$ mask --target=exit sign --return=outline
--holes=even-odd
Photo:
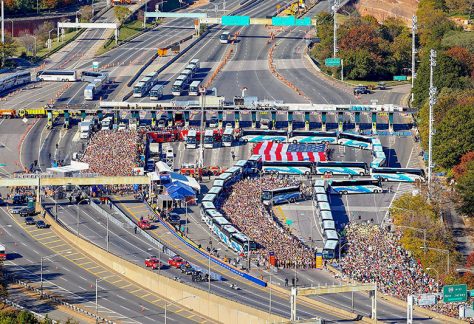
[[[328,58],[326,59],[325,60],[325,65],[328,67],[337,67],[341,66],[341,58]]]
[[[407,76],[394,76],[393,79],[395,81],[407,81]]]

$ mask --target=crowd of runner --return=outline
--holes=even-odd
[[[128,176],[133,175],[133,168],[141,166],[139,159],[139,155],[143,153],[144,149],[140,134],[134,130],[122,130],[118,131],[106,130],[100,130],[92,136],[91,140],[85,151],[82,161],[89,164],[89,169],[87,172],[97,173],[104,176]]]
[[[252,240],[258,244],[259,248],[252,252],[254,258],[259,260],[261,265],[268,266],[269,253],[273,252],[276,258],[277,266],[284,267],[289,267],[308,268],[314,265],[314,254],[286,229],[279,225],[273,218],[271,214],[262,203],[260,199],[262,190],[271,189],[275,189],[297,184],[288,179],[281,179],[269,177],[263,177],[261,178],[241,180],[231,188],[228,197],[223,201],[222,210],[236,227],[238,228]]]

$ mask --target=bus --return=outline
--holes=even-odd
[[[338,161],[321,161],[316,163],[316,174],[321,175],[327,175],[325,174],[334,175],[347,175],[352,176],[356,175],[363,176],[368,174],[368,169],[366,163],[362,162]]]
[[[193,74],[193,76],[197,73],[197,69],[196,65],[192,64],[188,64],[185,68],[185,70],[191,70]]]
[[[326,194],[326,188],[322,186],[314,186],[313,189],[313,194],[317,195],[318,194]]]
[[[189,63],[189,64],[194,66],[194,71],[197,72],[200,68],[200,60],[198,59],[192,59]]]
[[[329,230],[336,230],[335,224],[334,220],[325,220],[320,222],[320,226],[321,232],[323,232]]]
[[[317,202],[316,207],[317,205],[317,209],[321,212],[326,211],[330,211],[331,213],[331,208],[328,202]]]
[[[182,96],[180,95],[184,92],[186,85],[186,84],[181,81],[175,81],[172,86],[172,95],[177,96]]]
[[[225,171],[224,174],[231,174],[233,179],[233,181],[234,183],[239,181],[242,177],[243,176],[243,172],[241,168],[236,166],[233,166]]]
[[[201,81],[197,80],[191,83],[189,88],[188,95],[193,96],[198,96],[200,94],[199,90],[201,85]]]
[[[321,219],[321,222],[328,221],[334,221],[333,216],[331,211],[325,210],[321,210],[319,214]]]
[[[283,135],[243,135],[240,140],[245,143],[249,142],[250,143],[256,143],[268,141],[281,142],[287,141],[286,140],[287,136]]]
[[[383,181],[402,182],[407,182],[411,183],[416,182],[425,182],[425,173],[423,169],[411,168],[397,168],[384,167],[380,168],[375,168],[371,169],[371,174],[372,178],[379,179]]]
[[[283,203],[285,202],[290,203],[303,199],[304,197],[300,190],[300,186],[293,186],[271,190],[263,190],[261,197],[263,204],[268,206],[271,205]]]
[[[264,165],[263,168],[263,172],[265,173],[277,175],[281,174],[288,175],[303,175],[307,176],[311,174],[311,169],[306,167],[290,166],[270,166]]]
[[[316,188],[321,187],[325,189],[326,189],[327,183],[325,180],[318,179],[320,180],[315,180],[314,186],[312,187]]]
[[[215,204],[211,202],[201,202],[201,204],[200,213],[202,218],[203,216],[207,210],[216,209]]]
[[[150,100],[159,100],[163,95],[164,85],[160,84],[153,86],[150,91]]]
[[[85,87],[84,92],[84,99],[87,100],[94,100],[97,95],[102,91],[106,83],[106,79],[104,78],[100,78],[96,79]]]
[[[219,196],[221,193],[223,189],[223,188],[218,186],[214,186],[206,193],[209,194],[216,194],[214,195]]]
[[[205,131],[204,138],[204,142],[203,146],[204,148],[208,148],[212,149],[214,146],[214,131],[211,129],[209,129]]]
[[[372,138],[371,142],[372,144],[372,150],[375,152],[383,152],[383,147],[379,138]]]
[[[0,78],[0,93],[10,90],[17,87],[31,82],[31,73],[28,71],[22,71],[24,72],[20,72],[12,74],[2,78]]]
[[[92,82],[96,79],[101,78],[105,78],[107,82],[109,77],[108,73],[103,71],[99,72],[91,71],[82,71],[81,76],[81,81],[88,82]]]
[[[318,203],[320,202],[324,202],[328,203],[329,201],[328,202],[328,197],[325,191],[324,193],[320,194],[315,194],[314,198],[315,198]]]
[[[133,97],[137,97],[140,98],[146,95],[151,89],[155,84],[156,80],[153,78],[149,77],[145,77],[139,81],[133,88]]]
[[[373,155],[374,157],[370,164],[370,167],[373,168],[379,168],[385,166],[386,162],[386,156],[384,152],[375,152],[374,150]]]
[[[224,131],[222,138],[222,146],[227,147],[231,147],[234,140],[234,129],[232,128],[226,128]]]
[[[201,220],[206,223],[209,228],[211,228],[212,224],[212,219],[219,217],[223,217],[223,216],[220,212],[215,209],[205,209],[203,213],[201,215]]]
[[[218,197],[216,194],[208,194],[210,193],[207,194],[203,197],[202,202],[211,202],[215,204],[215,202]]]
[[[382,193],[383,191],[381,184],[381,179],[376,180],[372,179],[362,179],[360,180],[347,180],[341,181],[337,180],[329,181],[330,192],[334,194],[344,194],[342,195],[350,194],[373,193]]]
[[[213,228],[214,232],[220,239],[224,244],[231,248],[232,248],[231,241],[231,236],[235,234],[240,232],[231,224],[227,224],[225,225],[218,226],[214,225]]]
[[[337,143],[340,145],[359,148],[362,149],[366,149],[370,150],[372,147],[372,138],[366,136],[347,133],[340,133],[339,136]]]
[[[196,130],[190,129],[186,137],[185,147],[188,148],[197,148],[197,134]]]
[[[180,74],[180,76],[185,76],[188,81],[192,80],[193,76],[193,70],[191,69],[187,69],[183,70]]]
[[[296,131],[292,133],[292,137],[287,141],[295,144],[297,143],[308,144],[337,144],[338,137],[336,132],[312,132]]]
[[[254,241],[250,240],[248,236],[240,232],[237,232],[232,235],[230,242],[231,242],[231,248],[240,254],[241,253],[246,253],[250,250],[252,251],[257,249],[256,244]]]
[[[7,258],[6,249],[4,245],[0,244],[0,260],[6,260]]]
[[[258,154],[254,154],[250,156],[250,157],[247,161],[249,165],[249,167],[252,171],[250,172],[253,174],[257,174],[262,170],[263,160],[262,156]]]
[[[226,44],[230,42],[231,36],[230,32],[226,32],[228,31],[224,32],[220,35],[219,40],[220,38],[220,43],[222,44]]]
[[[215,179],[213,183],[213,187],[225,188],[224,187],[224,181],[220,179]]]
[[[216,235],[216,229],[221,227],[225,225],[231,225],[231,223],[224,217],[215,217],[210,220],[210,228]]]
[[[338,240],[326,240],[324,243],[324,247],[322,251],[322,255],[323,259],[329,260],[330,259],[334,259],[336,256],[336,251],[338,244]]]
[[[40,81],[68,81],[73,82],[77,81],[76,71],[74,70],[42,70],[44,71],[39,71],[37,74],[37,80]]]
[[[223,174],[219,175],[218,180],[224,181],[223,182],[223,188],[227,188],[235,183],[233,176],[231,173],[221,173]]]

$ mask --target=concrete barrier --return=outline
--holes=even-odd
[[[447,316],[415,305],[413,307],[413,311],[420,313],[431,318],[440,320],[444,323],[465,323],[464,321]],[[382,293],[379,290],[377,296],[381,299],[396,305],[405,309],[407,308],[407,302],[391,296]],[[342,274],[339,270],[335,268],[328,264],[328,269],[332,272],[338,275],[342,278]]]
[[[152,291],[186,308],[196,312],[204,316],[223,323],[240,323],[244,324],[257,323],[278,323],[289,322],[285,318],[278,316],[235,302],[178,282],[148,270],[107,252],[87,241],[71,233],[53,220],[51,216],[47,213],[47,217],[52,229],[61,237],[75,246],[83,252],[109,268],[148,290]]]

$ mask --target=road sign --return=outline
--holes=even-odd
[[[326,58],[325,61],[325,65],[328,67],[339,67],[341,64],[341,59],[339,58]]]
[[[0,167],[6,167],[7,165],[3,163],[0,163]]]
[[[421,294],[417,295],[414,295],[414,303],[417,305],[422,306],[426,306],[435,305],[436,303],[436,295],[434,294]]]
[[[403,75],[401,76],[394,76],[393,79],[395,81],[407,81],[407,76],[403,76]]]
[[[250,25],[250,17],[248,16],[222,16],[222,25],[237,26],[246,26]]]
[[[98,69],[99,67],[99,62],[95,61],[93,61],[92,64],[92,68],[94,69]]]
[[[452,302],[463,302],[467,301],[467,285],[465,284],[462,284],[458,285],[448,285],[443,287],[443,302],[447,303]]]
[[[296,18],[293,16],[289,16],[285,17],[272,17],[272,25],[275,26],[295,26],[296,24]]]

